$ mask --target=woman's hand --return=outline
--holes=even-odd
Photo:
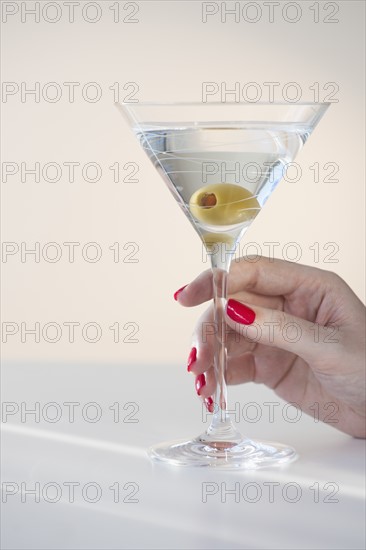
[[[320,420],[326,421],[329,411],[327,404],[333,403],[337,414],[332,416],[332,422],[339,429],[355,437],[365,437],[365,307],[344,281],[333,273],[289,262],[262,257],[254,262],[245,258],[233,262],[229,276],[227,314],[228,346],[228,362],[226,378],[228,384],[238,384],[251,381],[265,384],[272,389],[282,398],[293,403],[309,414],[314,414],[314,404],[318,403]],[[215,336],[212,304],[201,317],[194,331],[193,348],[189,357],[188,370],[196,375],[196,391],[205,400],[207,408],[212,409],[216,383],[213,365],[213,344]],[[208,269],[191,283],[176,293],[175,298],[183,306],[191,307],[213,299],[212,272]]]

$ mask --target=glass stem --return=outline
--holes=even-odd
[[[214,401],[214,410],[211,425],[207,432],[210,437],[218,440],[232,442],[241,437],[233,426],[228,411],[228,405],[226,379],[227,357],[227,329],[225,311],[226,313],[227,295],[227,284],[228,274],[234,250],[228,250],[227,244],[223,243],[215,246],[211,254],[211,266],[213,274],[214,324],[215,339],[214,348],[214,367],[217,384]]]

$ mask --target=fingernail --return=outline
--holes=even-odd
[[[213,399],[210,397],[206,398],[205,399],[205,404],[208,411],[208,412],[213,413],[214,407]]]
[[[256,316],[254,311],[242,303],[232,299],[229,299],[227,305],[227,313],[230,318],[236,322],[246,325],[251,325],[254,321]]]
[[[196,377],[195,386],[197,394],[200,395],[201,388],[202,389],[205,385],[206,383],[205,376],[204,374],[201,374]]]
[[[194,347],[193,347],[190,352],[187,363],[187,371],[190,372],[192,364],[196,361],[197,355],[197,349]]]
[[[177,301],[179,294],[189,285],[186,285],[177,290],[174,294],[174,299]]]

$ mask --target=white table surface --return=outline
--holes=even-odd
[[[146,447],[161,441],[198,435],[208,424],[203,421],[201,406],[193,391],[193,377],[186,373],[184,365],[168,367],[141,366],[8,364],[2,367],[2,390],[3,410],[20,408],[14,415],[2,416],[2,462],[1,467],[3,495],[1,541],[3,549],[205,549],[353,549],[365,547],[364,526],[365,500],[365,447],[363,441],[354,439],[303,414],[298,422],[289,421],[291,410],[268,389],[253,384],[231,388],[231,403],[238,403],[240,412],[247,411],[248,416],[259,410],[262,416],[257,422],[239,422],[241,431],[252,437],[275,440],[293,445],[300,455],[298,461],[284,468],[252,471],[221,471],[210,469],[168,467],[151,463],[146,456]],[[41,413],[39,423],[30,414],[21,419],[21,411],[33,407],[38,401]],[[27,490],[39,487],[40,502],[35,502],[35,495],[21,495],[21,486]],[[97,403],[102,417],[94,423],[83,417],[82,408],[90,420],[97,410],[92,402]],[[66,402],[75,402],[75,421],[71,422]],[[274,408],[274,422],[270,422],[269,407],[265,402],[279,403]],[[73,503],[69,493],[70,482],[76,483]],[[108,408],[119,402],[119,422],[113,422],[118,407]],[[115,503],[112,486],[119,487],[120,493]],[[57,422],[50,422],[57,410],[62,416]],[[97,488],[100,492],[98,502],[87,502],[94,498]],[[203,502],[205,489],[212,491]],[[6,497],[11,488],[18,492]],[[54,496],[59,502],[49,502]],[[271,499],[270,485],[274,491]]]

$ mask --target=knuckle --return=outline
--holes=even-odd
[[[277,310],[273,313],[271,321],[274,325],[274,329],[275,333],[282,334],[285,327],[287,323],[288,325],[289,319],[286,313],[282,311],[278,310]]]

